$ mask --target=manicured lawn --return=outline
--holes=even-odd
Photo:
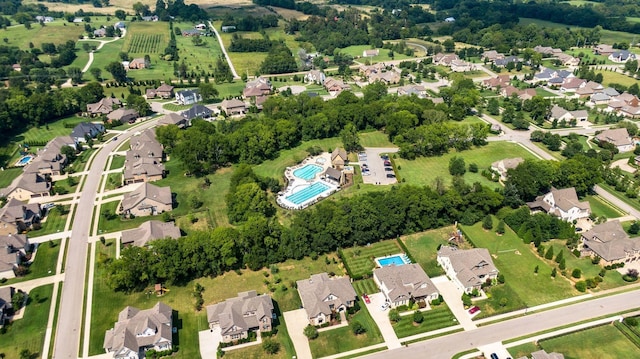
[[[4,188],[10,185],[14,179],[20,175],[23,171],[23,169],[21,168],[9,168],[11,169],[6,169],[2,171],[0,171],[0,188]]]
[[[386,240],[366,246],[361,246],[346,248],[342,250],[346,261],[345,265],[350,269],[354,277],[363,276],[371,276],[373,270],[376,266],[373,258],[389,255],[397,254],[402,252],[395,240]]]
[[[548,97],[555,97],[555,94],[538,87],[536,87],[535,90],[537,96]]]
[[[122,177],[123,177],[122,173],[111,173],[107,175],[107,177],[105,187],[106,192],[107,191],[112,190],[118,188],[122,185]]]
[[[73,129],[65,127],[65,124],[72,125],[88,120],[84,118],[73,116],[66,118],[49,123],[45,126],[37,127],[32,127],[22,134],[15,137],[14,140],[15,142],[28,144],[32,141],[43,142],[49,141],[56,137],[70,135]]]
[[[101,75],[104,80],[112,80],[113,78],[109,72],[104,69],[110,63],[116,61],[120,62],[121,60],[118,53],[122,52],[122,48],[123,40],[116,41],[104,44],[102,48],[94,52],[94,60],[89,70],[88,69],[88,74],[91,74],[91,68],[98,68],[102,70]],[[111,89],[105,89],[105,93],[109,94]],[[129,36],[130,34],[125,35]]]
[[[374,63],[393,60],[389,56],[389,50],[387,49],[379,48],[379,55],[372,57],[362,58],[363,51],[372,49],[371,45],[356,45],[343,48],[338,50],[349,55],[355,58],[361,57],[360,62],[370,61]],[[401,53],[395,52],[394,55],[394,60],[399,60],[411,58],[410,56],[407,56]]]
[[[98,228],[98,234],[107,233],[123,230],[134,228],[149,220],[161,220],[162,215],[137,217],[130,219],[122,219],[119,215],[108,221],[103,214],[107,212],[115,214],[121,201],[116,200],[101,204],[101,213]]]
[[[359,280],[352,282],[352,285],[359,296],[363,295],[365,293],[370,294],[379,292],[379,290],[376,285],[373,279],[361,279],[363,280]]]
[[[71,169],[72,168],[77,172],[82,171],[84,170],[87,163],[96,149],[92,148],[90,149],[86,149],[84,150],[79,154],[71,165]]]
[[[629,198],[623,193],[617,191],[612,187],[603,182],[598,184],[599,186],[614,196],[630,206],[635,209],[640,210],[640,203],[637,199],[633,199]]]
[[[601,73],[603,76],[603,86],[609,86],[613,83],[621,84],[628,87],[638,82],[638,80],[628,76],[621,73],[609,71],[597,71],[597,73]]]
[[[497,285],[490,288],[486,291],[488,299],[474,302],[482,311],[474,318],[478,319],[487,317],[498,314],[505,313],[524,308],[527,306],[526,302],[513,289],[513,283],[506,283],[508,284]],[[507,301],[505,302],[501,302],[504,297]]]
[[[504,276],[507,284],[513,291],[526,305],[531,306],[558,300],[579,294],[566,279],[559,275],[554,279],[550,275],[552,269],[550,265],[538,257],[533,246],[525,244],[507,225],[505,235],[499,236],[493,231],[485,231],[482,227],[480,222],[472,226],[461,226],[468,239],[472,241],[477,247],[488,249],[497,268]],[[534,274],[534,267],[539,266],[538,274]],[[498,222],[494,219],[494,227]],[[509,298],[509,302],[515,301]]]
[[[438,246],[447,244],[449,239],[456,230],[454,226],[449,226],[441,228],[418,233],[402,237],[401,239],[409,251],[411,257],[418,262],[425,271],[429,277],[433,277],[445,274],[441,267],[437,265],[437,250]]]
[[[70,209],[70,205],[64,205],[64,213],[60,213],[57,207],[50,209],[46,217],[46,221],[41,223],[41,229],[35,230],[29,232],[29,237],[34,237],[46,235],[55,233],[63,231],[66,224],[68,213]]]
[[[41,351],[43,347],[46,328],[53,291],[53,283],[33,289],[29,294],[29,298],[23,318],[16,321],[7,326],[7,332],[0,335],[0,351],[7,358],[20,358],[19,352],[27,348],[33,356],[42,357]]]
[[[335,329],[319,333],[319,337],[309,342],[312,355],[317,358],[344,352],[377,344],[382,342],[382,337],[378,328],[365,306],[361,304],[361,308],[352,318],[348,319],[349,322],[358,321],[366,328],[366,333],[355,336],[349,326]]]
[[[259,271],[242,270],[238,273],[232,272],[213,278],[200,278],[181,286],[166,285],[170,291],[160,298],[153,295],[148,295],[144,292],[127,294],[114,291],[107,286],[105,264],[115,256],[115,246],[108,239],[107,246],[97,243],[96,266],[94,285],[93,311],[91,331],[90,355],[103,353],[102,345],[105,330],[111,328],[117,319],[118,313],[128,305],[140,308],[150,308],[160,300],[178,311],[183,323],[179,333],[181,343],[177,358],[189,358],[198,357],[197,331],[208,329],[205,310],[194,312],[191,291],[196,282],[205,288],[203,295],[205,306],[217,303],[236,296],[241,291],[255,290],[259,293],[271,293],[281,312],[298,309],[301,303],[293,284],[298,280],[309,278],[311,274],[323,272],[334,272],[342,276],[342,271],[337,263],[335,254],[329,255],[329,264],[321,257],[314,261],[309,258],[297,261],[291,260],[276,265],[278,272],[274,273],[267,269]],[[288,336],[281,326],[278,335]],[[281,338],[284,348],[287,338]],[[150,290],[155,283],[149,283]],[[275,292],[269,291],[271,286]],[[279,283],[275,284],[277,278]]]
[[[540,350],[540,348],[535,343],[531,342],[532,343],[526,343],[518,346],[512,347],[508,349],[509,353],[511,354],[513,358],[520,358],[524,356],[528,356],[533,352]]]
[[[400,158],[395,159],[396,168],[398,169],[399,176],[409,184],[432,186],[436,178],[440,177],[444,179],[447,185],[451,183],[452,177],[448,171],[449,160],[455,156],[464,158],[466,165],[473,163],[477,164],[479,169],[479,173],[471,173],[467,171],[464,176],[465,181],[470,184],[475,182],[479,182],[484,185],[494,188],[500,187],[499,183],[490,181],[481,175],[482,170],[489,168],[491,163],[501,159],[515,157],[521,157],[527,159],[533,159],[535,156],[522,147],[516,144],[508,142],[492,142],[484,146],[461,152],[450,152],[442,156],[432,157],[420,157],[414,160],[408,160]]]
[[[603,200],[603,198],[597,195],[593,196],[589,195],[584,198],[589,202],[592,211],[597,217],[603,216],[607,218],[614,218],[622,216],[622,214],[619,210]]]
[[[286,325],[282,319],[278,328],[278,334],[270,338],[273,340],[280,343],[280,350],[274,355],[267,354],[262,347],[262,345],[255,345],[245,348],[225,352],[224,357],[226,359],[288,359],[295,356],[295,352],[292,344],[288,349],[284,341],[291,343],[288,333],[282,333],[283,329],[286,329]],[[290,349],[291,351],[285,350]]]
[[[39,243],[35,259],[29,267],[29,273],[22,277],[18,277],[9,279],[1,285],[6,285],[14,283],[26,281],[53,275],[55,274],[56,267],[60,248],[60,240],[57,240],[40,244]]]
[[[389,140],[387,135],[380,131],[373,131],[369,132],[363,132],[359,134],[360,144],[364,147],[398,147],[389,141]]]
[[[63,194],[74,193],[76,190],[78,185],[79,179],[79,177],[70,177],[66,178],[68,179],[64,179],[54,182],[53,185],[53,189],[55,193]],[[71,178],[71,182],[68,181]]]
[[[124,165],[126,158],[125,156],[116,155],[114,156],[113,156],[110,168],[109,167],[110,170],[119,169],[123,167],[124,167]]]
[[[423,313],[424,321],[418,325],[414,324],[412,315],[402,316],[402,319],[397,323],[393,324],[393,328],[398,338],[402,338],[417,334],[431,331],[459,324],[446,304],[443,303],[438,306],[434,307],[430,310]]]
[[[165,109],[171,111],[178,112],[176,111],[181,111],[189,109],[193,105],[180,105],[173,103],[167,103],[163,105],[163,109]]]
[[[540,347],[549,352],[556,352],[563,353],[567,359],[572,358],[592,358],[605,359],[628,358],[635,358],[640,357],[640,348],[637,347],[622,334],[617,328],[611,325],[602,326],[574,333],[551,339],[544,340],[539,343]],[[601,344],[606,342],[606,346]]]
[[[625,42],[630,43],[636,41],[637,35],[632,33],[626,32],[606,30],[600,30],[600,43],[611,44],[619,42]],[[533,23],[539,26],[542,26],[550,28],[566,28],[577,29],[581,27],[571,26],[564,24],[541,20],[521,17],[519,22],[521,25],[525,25]]]

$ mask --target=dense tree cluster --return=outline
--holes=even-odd
[[[228,13],[222,20],[222,26],[235,26],[237,31],[258,31],[269,28],[278,27],[278,20],[277,16],[273,15],[267,15],[256,17],[249,15],[245,17],[235,17]]]
[[[264,74],[277,74],[294,72],[298,70],[297,64],[290,49],[286,45],[284,42],[275,42],[270,49],[268,55],[262,63],[259,71]]]
[[[229,47],[229,51],[234,52],[267,52],[271,49],[275,42],[271,40],[267,37],[262,39],[256,39],[244,38],[234,33],[231,43]]]
[[[504,221],[527,243],[534,243],[536,247],[539,247],[541,242],[545,242],[551,239],[572,239],[575,235],[575,229],[571,223],[564,221],[557,217],[542,213],[531,214],[528,207],[523,206],[505,216]]]
[[[186,21],[192,21],[194,22],[207,20],[209,16],[205,10],[204,10],[196,4],[192,4],[186,5],[184,0],[156,0],[155,14],[163,21],[167,21],[171,19],[171,17],[180,18]]]

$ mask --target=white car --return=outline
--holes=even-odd
[[[381,305],[380,310],[383,311],[384,311],[389,308],[389,303],[387,302],[385,302]]]
[[[41,206],[41,208],[46,209],[50,209],[56,206],[55,205],[54,203],[46,203]]]

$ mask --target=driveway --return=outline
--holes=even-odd
[[[384,311],[380,310],[381,305],[386,301],[383,293],[379,292],[374,294],[368,294],[371,301],[371,303],[367,304],[363,302],[366,306],[371,316],[380,330],[386,344],[389,349],[393,349],[402,347],[400,341],[394,331],[388,316],[389,310]]]
[[[217,356],[217,349],[222,339],[220,327],[218,326],[213,329],[201,331],[199,333],[199,344],[201,356],[203,358],[211,358],[215,359]]]
[[[479,350],[483,353],[486,358],[490,358],[491,353],[495,353],[498,357],[499,358],[509,358],[512,356],[502,344],[501,342],[496,342],[490,344],[478,347]]]
[[[476,329],[476,326],[471,319],[471,317],[464,308],[461,299],[462,294],[446,276],[441,276],[433,278],[432,281],[442,296],[459,323],[460,323],[465,330],[469,330]]]
[[[398,148],[365,148],[366,160],[360,160],[361,169],[363,164],[367,165],[369,169],[369,175],[363,175],[363,182],[368,184],[387,185],[398,183],[396,178],[387,178],[387,174],[395,172],[391,171],[385,171],[384,160],[379,156],[382,154],[392,154],[398,152]]]
[[[307,325],[309,323],[305,309],[299,309],[297,310],[289,311],[283,313],[284,318],[289,334],[294,346],[298,359],[312,359],[312,357],[307,337],[303,333],[304,329]]]

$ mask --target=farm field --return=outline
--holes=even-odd
[[[602,43],[611,44],[623,41],[629,43],[633,42],[637,35],[632,33],[616,31],[606,30],[601,30],[600,32],[601,36],[600,41]],[[521,18],[519,23],[524,25],[533,23],[539,26],[543,26],[553,28],[564,28],[568,27],[573,28],[578,28],[578,27],[547,21],[529,18]]]
[[[479,182],[484,185],[497,189],[500,185],[487,179],[480,174],[481,171],[490,167],[491,163],[501,159],[513,157],[521,157],[525,159],[533,159],[535,156],[522,147],[516,144],[508,142],[491,142],[484,146],[460,152],[450,152],[442,156],[436,157],[420,157],[414,160],[409,160],[398,158],[394,160],[399,175],[410,184],[432,186],[437,177],[443,178],[446,184],[450,184],[452,177],[448,171],[448,164],[450,159],[455,156],[464,158],[466,166],[472,163],[478,164],[479,173],[471,173],[467,171],[464,176],[465,181],[470,184],[475,182]]]

